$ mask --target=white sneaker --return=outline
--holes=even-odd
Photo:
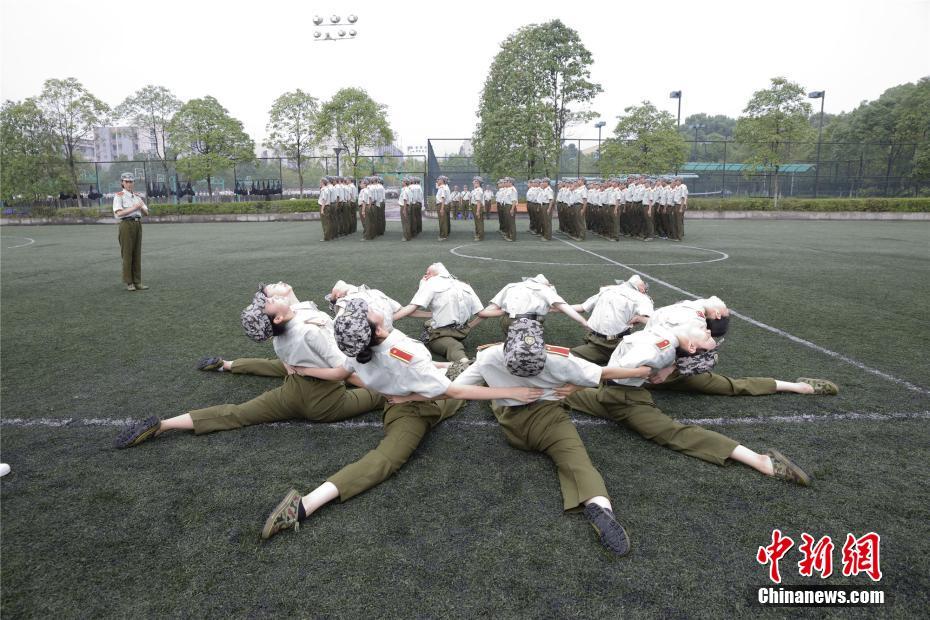
[[[11,472],[11,468],[8,464],[4,463],[0,463],[0,477],[2,477],[6,475]]]

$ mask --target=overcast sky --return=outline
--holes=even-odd
[[[500,42],[522,25],[559,18],[578,31],[594,58],[592,78],[605,88],[592,107],[611,126],[625,107],[647,99],[675,114],[676,102],[667,98],[670,90],[683,90],[682,117],[699,112],[738,116],[754,90],[766,87],[769,78],[781,74],[811,90],[826,90],[827,112],[849,111],[863,100],[874,99],[889,87],[930,75],[930,0],[780,0],[776,2],[659,0],[612,2],[514,2],[475,0],[452,2],[361,1],[333,2],[263,0],[120,2],[105,0],[1,0],[2,50],[0,85],[1,98],[17,100],[39,94],[44,79],[74,77],[111,106],[146,84],[165,85],[183,100],[212,94],[239,120],[258,144],[264,138],[268,108],[279,94],[299,87],[324,100],[343,86],[362,86],[378,102],[386,104],[401,146],[424,144],[427,137],[464,137],[472,134],[482,84]],[[357,40],[329,43],[313,42],[313,15],[357,14]],[[590,126],[569,128],[569,137],[597,137],[597,130]]]

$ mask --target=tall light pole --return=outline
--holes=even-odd
[[[820,161],[821,155],[822,136],[824,113],[825,90],[808,92],[808,97],[812,99],[821,99],[821,106],[819,127],[815,174],[814,197],[818,197]]]
[[[671,91],[668,98],[677,99],[678,101],[677,126],[680,127],[681,113],[681,105],[682,93],[681,89],[676,91]]]
[[[336,177],[341,176],[340,165],[340,153],[346,149],[340,147],[336,147],[332,150],[334,150],[336,157]]]
[[[697,134],[698,130],[706,127],[706,125],[696,123],[688,126],[691,129],[693,129],[695,134],[692,152],[692,161],[697,159]]]
[[[597,158],[599,162],[601,159],[601,132],[602,128],[606,125],[606,121],[599,121],[594,125],[598,130],[598,143]]]

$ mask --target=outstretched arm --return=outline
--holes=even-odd
[[[503,316],[506,313],[496,304],[491,303],[484,309],[477,313],[477,316],[483,318],[491,318]]]
[[[578,313],[574,307],[566,303],[558,303],[553,306],[586,328],[588,328],[587,321]]]
[[[409,304],[403,307],[393,314],[393,320],[396,321],[409,316],[427,318],[432,316],[431,312],[422,310],[415,304]]]
[[[354,374],[344,368],[322,368],[300,367],[293,367],[295,373],[303,376],[307,376],[328,381],[343,381],[348,379]]]
[[[465,385],[452,383],[444,394],[449,398],[468,400],[516,400],[526,403],[532,402],[542,396],[543,390],[538,388],[520,387],[500,387],[496,388],[474,385]]]

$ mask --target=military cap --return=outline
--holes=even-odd
[[[533,377],[542,372],[546,362],[546,350],[541,322],[526,318],[522,318],[513,322],[509,328],[503,350],[505,364],[509,372],[515,376],[522,377]]]
[[[361,299],[353,299],[348,302],[343,312],[334,320],[334,329],[335,339],[338,347],[346,356],[355,357],[370,344],[372,332],[370,324],[367,317],[368,305],[366,301]]]
[[[701,352],[694,355],[678,357],[676,359],[676,366],[680,375],[687,376],[710,372],[715,366],[718,361],[718,352],[715,350]]]
[[[129,172],[123,172],[120,177],[121,181],[134,181],[134,177],[133,173]]]
[[[258,343],[266,340],[272,336],[272,322],[270,317],[263,312],[267,301],[267,297],[264,292],[264,284],[260,284],[259,289],[253,296],[252,302],[241,312],[241,324],[247,336]]]

